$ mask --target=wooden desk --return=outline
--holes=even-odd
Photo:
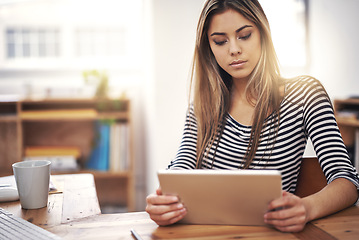
[[[20,217],[39,226],[44,228],[67,223],[79,219],[100,214],[101,213],[97,197],[93,175],[91,174],[70,174],[66,175],[52,175],[51,178],[55,184],[62,192],[55,194],[50,194],[48,200],[48,207],[35,210],[28,210],[22,209],[19,201],[4,203],[0,203],[0,207],[12,213],[16,216]]]
[[[227,226],[205,225],[186,225],[176,224],[172,226],[163,227],[159,227],[149,218],[148,214],[144,212],[117,214],[106,214],[93,216],[57,226],[46,228],[50,231],[66,239],[134,239],[129,232],[131,228],[135,229],[143,239],[200,239],[202,240],[209,239],[213,240],[218,239],[275,239],[324,239],[359,239],[359,206],[354,206],[331,216],[309,223],[303,231],[299,233],[282,233],[274,229],[267,227],[243,226]]]
[[[130,231],[131,228],[135,229],[143,239],[199,239],[204,240],[209,239],[213,240],[220,239],[301,239],[359,239],[359,206],[354,206],[338,213],[309,223],[301,233],[282,233],[269,227],[237,226],[197,225],[186,225],[176,224],[172,226],[164,227],[159,227],[149,218],[148,214],[144,212],[117,214],[100,214],[93,177],[91,174],[76,174],[74,175],[63,175],[53,176],[55,181],[63,188],[63,193],[50,195],[48,208],[36,210],[25,210],[21,209],[19,201],[8,203],[0,203],[0,207],[5,209],[58,235],[64,239],[126,239],[133,240]]]

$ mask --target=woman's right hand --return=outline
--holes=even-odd
[[[183,204],[179,202],[179,198],[176,196],[167,195],[163,195],[160,188],[156,190],[156,194],[150,194],[146,199],[147,202],[146,211],[150,216],[151,219],[159,225],[163,226],[172,224],[182,219],[187,213],[186,209]]]

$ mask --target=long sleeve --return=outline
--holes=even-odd
[[[167,167],[170,169],[195,169],[196,165],[196,153],[197,131],[197,126],[196,119],[193,112],[193,108],[190,106],[186,117],[182,140],[180,146],[176,155],[175,159],[171,161],[170,165]]]
[[[350,160],[336,121],[332,105],[328,96],[320,82],[314,79],[308,82],[308,86],[304,90],[303,106],[304,114],[304,123],[305,129],[313,144],[317,156],[324,173],[329,183],[338,178],[345,178],[349,180],[359,189],[359,182],[358,175]]]

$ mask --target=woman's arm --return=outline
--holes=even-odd
[[[297,95],[301,96],[298,104],[301,104],[303,109],[303,124],[305,131],[311,139],[319,161],[323,171],[329,184],[319,192],[302,199],[290,193],[284,192],[282,197],[273,201],[269,205],[270,212],[265,214],[264,218],[267,223],[282,231],[289,232],[297,232],[302,230],[307,222],[330,214],[345,208],[355,203],[358,197],[359,179],[355,168],[352,166],[335,119],[334,112],[328,96],[324,88],[318,80],[310,77],[305,77],[298,79],[297,85],[302,87],[293,89]]]
[[[348,207],[352,205],[357,201],[358,197],[358,192],[356,187],[353,183],[346,179],[342,178],[338,178],[329,184],[321,191],[305,198],[303,200],[308,207],[310,215],[308,217],[309,221],[334,213]]]
[[[304,198],[300,198],[290,193],[284,192],[282,197],[271,202],[268,207],[269,212],[264,215],[264,219],[266,223],[272,225],[279,230],[285,232],[298,232],[304,229],[307,222],[337,212],[354,204],[358,198],[358,192],[356,186],[351,182],[343,178],[339,178],[333,181],[320,191],[314,194]],[[280,210],[275,210],[276,209],[282,209]]]

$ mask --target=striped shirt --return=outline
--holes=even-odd
[[[295,191],[302,158],[308,138],[312,141],[315,151],[328,183],[338,178],[345,178],[352,182],[359,190],[359,180],[358,175],[350,160],[337,125],[330,99],[319,81],[310,77],[303,76],[292,80],[288,80],[285,84],[285,95],[279,108],[280,119],[277,137],[275,131],[278,126],[278,121],[274,113],[266,118],[266,126],[263,130],[256,154],[250,166],[251,169],[275,169],[280,171],[282,176],[282,189],[291,193]],[[251,126],[245,126],[236,121],[231,115],[226,114],[223,134],[218,141],[217,150],[213,145],[203,160],[202,168],[221,169],[235,169],[242,168],[251,132]],[[196,165],[196,148],[197,130],[196,119],[191,106],[186,119],[185,127],[181,144],[175,158],[167,168],[173,169],[194,169]]]

